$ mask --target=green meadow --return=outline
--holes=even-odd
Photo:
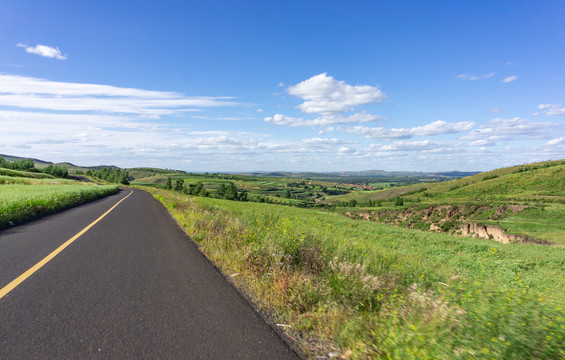
[[[205,254],[276,323],[295,341],[304,353],[313,358],[331,353],[347,358],[418,359],[454,358],[459,359],[534,359],[563,358],[565,354],[565,248],[527,244],[502,244],[494,241],[427,232],[350,219],[332,212],[247,202],[239,202],[188,196],[178,192],[148,188],[168,209]]]
[[[99,186],[92,183],[84,183],[68,179],[56,178],[50,175],[38,172],[22,171],[0,168],[0,228],[25,221],[41,215],[51,214],[77,204],[92,200],[114,193],[119,189],[114,185]]]

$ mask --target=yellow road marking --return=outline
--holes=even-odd
[[[94,221],[55,250],[28,270],[19,276],[14,280],[0,290],[0,299],[2,298],[46,264],[62,251],[73,242],[85,233],[92,227],[107,215],[123,201],[133,193],[133,189],[129,194],[122,199],[107,211]]]

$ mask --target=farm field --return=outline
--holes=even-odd
[[[128,170],[133,179],[131,184],[161,187],[165,187],[169,178],[173,184],[178,180],[182,180],[185,187],[200,183],[212,198],[220,185],[226,186],[232,182],[239,190],[248,194],[247,199],[250,201],[271,203],[303,207],[324,207],[328,205],[336,205],[344,206],[352,199],[364,199],[378,189],[398,189],[398,193],[406,193],[405,185],[444,181],[460,174],[455,174],[451,176],[414,173],[400,173],[400,174],[381,172],[369,176],[365,173],[339,174],[325,174],[305,173],[303,179],[297,176],[301,174],[287,173],[224,174],[218,173],[197,174],[178,171],[149,168],[134,168]]]
[[[41,215],[51,214],[77,204],[99,198],[118,191],[118,187],[114,185],[99,186],[92,183],[85,183],[69,179],[57,178],[47,174],[36,172],[22,171],[0,168],[0,228],[25,221]]]

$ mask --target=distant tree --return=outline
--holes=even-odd
[[[349,201],[348,205],[351,207],[356,207],[357,203],[358,202],[354,199],[353,199]]]
[[[203,190],[204,192],[203,183],[201,182],[197,182],[194,187],[193,191],[193,195],[202,195]]]
[[[168,176],[167,178],[167,182],[166,183],[165,188],[168,190],[172,189],[172,181],[171,177]]]
[[[175,188],[173,188],[177,191],[182,191],[184,187],[184,180],[182,179],[177,179],[175,182]]]
[[[404,200],[400,197],[396,198],[396,199],[394,203],[395,206],[403,206],[404,204]]]
[[[235,186],[231,181],[226,188],[226,192],[224,196],[226,200],[238,200],[238,194],[236,186]]]
[[[220,184],[217,190],[216,189],[216,194],[218,198],[224,198],[226,193],[226,188],[225,184]]]
[[[0,167],[14,170],[27,171],[37,171],[35,168],[33,160],[29,159],[22,160],[10,162],[5,160],[4,158],[0,157]]]
[[[64,167],[53,165],[48,165],[44,170],[43,168],[43,172],[50,175],[61,178],[66,178],[68,175],[68,169]]]

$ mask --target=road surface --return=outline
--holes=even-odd
[[[248,303],[201,254],[177,225],[161,204],[144,191],[126,189],[116,194],[24,225],[0,231],[0,290],[0,318],[0,359],[299,359],[297,355],[255,311]],[[23,274],[106,212],[122,199],[121,203],[45,264],[6,293],[7,286]]]

